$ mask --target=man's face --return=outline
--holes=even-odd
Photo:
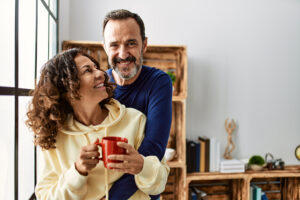
[[[104,32],[104,45],[108,58],[109,65],[116,71],[120,78],[128,80],[134,77],[142,66],[143,58],[143,54],[146,50],[147,44],[147,39],[145,39],[143,43],[141,36],[139,27],[136,21],[132,17],[127,19],[119,20],[110,20],[106,25]]]

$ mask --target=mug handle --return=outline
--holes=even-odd
[[[100,142],[96,142],[100,140],[97,140],[94,144],[96,144],[96,145],[101,147],[102,149],[102,143]],[[102,161],[103,161],[103,157],[101,153],[101,157],[97,158]]]

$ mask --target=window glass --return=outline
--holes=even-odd
[[[37,56],[37,79],[39,79],[40,71],[40,70],[45,63],[47,62],[48,58],[48,13],[46,9],[43,4],[39,1],[38,2],[38,34],[37,39],[38,37]]]
[[[0,86],[5,86],[12,87],[15,85],[14,80],[14,74],[15,68],[14,64],[15,56],[14,58],[15,53],[14,51],[15,41],[14,43],[15,37],[15,32],[14,34],[15,28],[15,1],[4,1],[0,0],[0,25],[1,29],[0,46],[0,52],[1,64],[0,71],[1,69],[0,78]]]
[[[29,102],[32,98],[33,97],[19,97],[19,154],[18,152],[19,159],[19,165],[18,170],[19,177],[18,181],[19,197],[18,199],[27,199],[33,194],[34,190],[34,151],[33,134],[28,128],[25,124],[25,122],[27,119],[26,115]]]
[[[57,0],[50,0],[50,9],[52,13],[53,13],[56,18],[57,16]]]
[[[56,52],[57,48],[57,44],[56,31],[56,22],[52,19],[54,18],[50,17],[50,24],[49,41],[50,41],[49,44],[50,45],[49,48],[49,58],[51,58],[56,55],[57,51]]]
[[[28,0],[26,1],[19,1],[19,87],[22,88],[30,88],[30,89],[34,88],[35,58],[35,40],[36,4],[36,0]]]
[[[1,157],[0,172],[0,199],[14,199],[14,143],[14,138],[15,134],[14,129],[15,125],[14,112],[15,112],[14,105],[15,103],[14,96],[0,96],[0,125],[1,129],[0,140],[0,153]]]

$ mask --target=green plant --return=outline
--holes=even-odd
[[[173,84],[174,84],[176,80],[176,77],[174,73],[170,71],[169,71],[166,73],[170,76],[172,83]]]
[[[253,155],[255,156],[252,156],[249,160],[248,164],[254,164],[262,166],[266,163],[265,162],[262,156],[258,155]]]

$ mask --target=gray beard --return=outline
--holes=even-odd
[[[110,67],[118,74],[118,76],[125,80],[129,80],[135,76],[138,72],[142,66],[143,60],[143,53],[141,53],[140,59],[139,61],[140,65],[139,65],[136,63],[134,63],[135,66],[130,74],[126,75],[122,74],[121,70],[120,72],[117,66],[112,64],[112,63],[109,62]]]

